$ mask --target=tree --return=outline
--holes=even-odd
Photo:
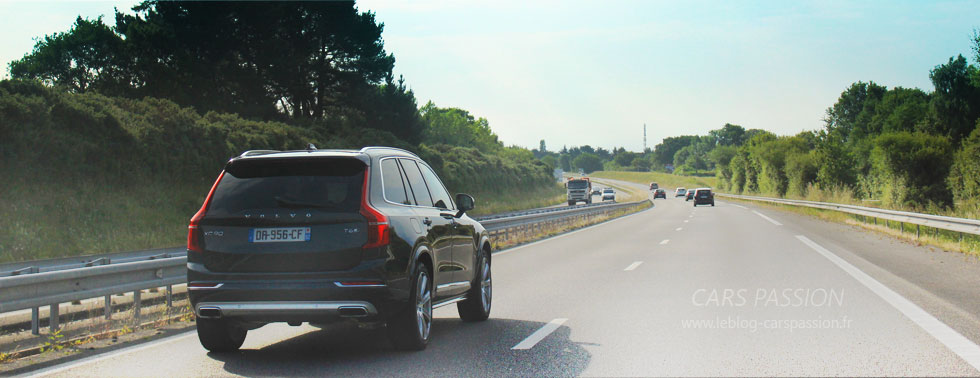
[[[445,144],[455,146],[475,147],[482,152],[491,152],[500,150],[503,146],[499,141],[497,135],[490,130],[489,122],[484,118],[477,119],[467,111],[459,108],[440,108],[430,101],[420,109],[425,126],[422,138],[428,144]]]
[[[671,164],[675,162],[675,154],[683,148],[692,144],[699,137],[687,135],[687,136],[670,137],[664,138],[662,142],[656,145],[653,150],[655,158],[655,162],[659,164],[661,167],[667,164]]]
[[[544,139],[541,139],[539,143],[539,151],[542,153],[547,153],[547,151],[546,144]]]
[[[721,129],[713,130],[708,133],[717,141],[718,146],[741,146],[745,141],[745,130],[742,126],[726,123]]]
[[[116,26],[111,30],[100,21],[78,20],[70,31],[49,36],[37,44],[32,53],[10,64],[12,77],[45,80],[81,91],[88,90],[93,82],[105,94],[142,98],[146,96],[170,99],[182,105],[261,118],[275,118],[283,113],[297,119],[321,119],[329,117],[368,119],[374,116],[364,114],[378,97],[372,86],[393,82],[394,56],[385,52],[381,35],[383,27],[370,12],[359,12],[352,2],[242,2],[234,5],[206,2],[180,2],[149,0],[134,7],[135,14],[116,13]]]
[[[930,71],[930,77],[935,88],[932,98],[931,105],[936,121],[934,131],[950,137],[955,145],[972,131],[978,118],[980,118],[980,88],[974,86],[973,79],[977,74],[977,68],[967,64],[966,59],[960,54],[957,58],[951,58],[947,64],[940,65]]]
[[[926,203],[935,203],[945,207],[952,204],[950,193],[946,183],[952,160],[952,149],[948,137],[919,133],[899,132],[882,134],[875,139],[875,146],[872,152],[873,167],[871,175],[877,185],[869,189],[888,204],[915,207],[920,207]]]
[[[576,157],[573,162],[575,167],[581,169],[586,173],[589,173],[603,169],[602,162],[599,157],[594,154],[588,153],[583,153]]]
[[[559,158],[559,163],[560,167],[563,171],[570,172],[572,169],[572,160],[570,155],[568,154],[561,154]]]
[[[126,68],[120,55],[123,40],[104,24],[101,17],[95,20],[89,20],[78,17],[69,31],[46,36],[35,44],[32,53],[25,55],[22,59],[14,61],[9,64],[10,73],[13,78],[25,78],[38,80],[50,85],[62,86],[73,92],[85,92],[92,89],[103,90],[116,90],[122,79],[120,72]]]
[[[556,158],[552,155],[547,155],[543,157],[542,156],[541,161],[553,170],[553,169],[557,168],[559,163],[558,162]]]
[[[961,147],[954,156],[950,174],[947,181],[955,199],[965,202],[967,206],[971,206],[974,208],[980,208],[980,122],[968,138],[964,140]]]

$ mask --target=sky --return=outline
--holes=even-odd
[[[359,0],[358,9],[373,12],[384,25],[384,47],[396,57],[395,75],[403,75],[422,106],[430,100],[440,107],[459,107],[486,119],[505,144],[536,148],[543,138],[550,150],[585,144],[603,148],[623,147],[637,152],[643,148],[643,124],[647,125],[647,146],[651,148],[667,136],[704,134],[727,123],[768,130],[783,135],[822,128],[825,111],[853,81],[872,81],[888,86],[916,87],[932,92],[929,70],[959,54],[972,58],[971,39],[974,28],[980,28],[980,1],[737,1],[551,1],[501,0],[495,1]],[[0,0],[0,60],[5,64],[28,53],[37,37],[68,29],[77,15],[92,18],[104,15],[111,23],[114,6],[127,11],[135,1],[20,1]]]

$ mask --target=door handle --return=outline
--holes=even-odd
[[[427,226],[431,226],[432,222],[428,217],[427,217],[423,219],[422,223],[426,225]]]
[[[451,223],[454,224],[456,223],[455,214],[451,213],[447,213],[443,212],[445,213],[440,213],[440,216],[448,220],[450,220]]]

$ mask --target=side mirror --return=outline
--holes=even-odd
[[[462,193],[458,193],[455,199],[459,210],[456,216],[457,218],[462,216],[466,211],[472,210],[475,206],[475,201],[473,197],[467,194]]]

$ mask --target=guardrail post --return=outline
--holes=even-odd
[[[900,222],[900,234],[904,234],[904,222]]]
[[[141,308],[141,290],[135,290],[133,297],[134,315],[134,320],[135,324],[139,324]]]
[[[167,285],[166,290],[166,298],[167,306],[168,308],[173,307],[172,300],[172,285]]]
[[[49,308],[49,329],[52,331],[56,331],[59,327],[60,314],[59,311],[59,304],[52,304]]]
[[[36,307],[31,309],[32,316],[31,323],[31,334],[34,335],[39,335],[39,308]]]
[[[111,295],[106,295],[104,298],[104,316],[106,320],[111,320],[112,312],[112,310]]]
[[[920,235],[920,227],[917,223],[916,228],[916,239],[919,239]]]

